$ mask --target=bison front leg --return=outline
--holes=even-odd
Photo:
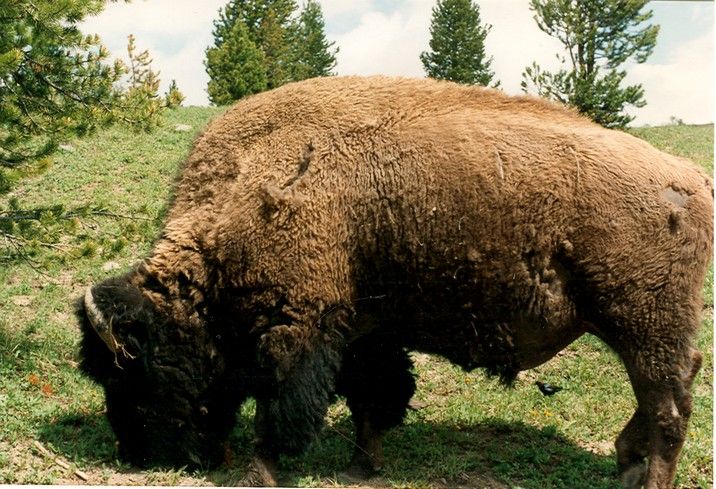
[[[271,421],[269,418],[269,403],[271,402],[266,399],[257,399],[256,412],[254,421],[256,437],[254,441],[254,453],[244,476],[237,484],[241,487],[274,487],[278,486],[277,477],[277,468],[278,456],[280,451],[276,445],[271,441]]]
[[[260,373],[254,393],[257,404],[255,422],[256,437],[254,454],[245,478],[239,484],[245,486],[277,486],[276,462],[280,454],[298,455],[315,439],[323,426],[326,412],[335,395],[335,381],[340,364],[342,345],[340,335],[331,333],[329,327],[324,330],[306,328],[298,324],[276,326],[261,336],[258,351]]]
[[[616,444],[618,465],[622,484],[626,489],[635,489],[643,487],[647,489],[670,489],[673,485],[679,454],[684,443],[689,419],[691,414],[691,398],[690,389],[695,376],[700,369],[702,358],[698,351],[689,349],[684,362],[678,363],[677,371],[669,375],[663,381],[654,381],[643,375],[638,367],[633,362],[627,361],[627,368],[638,402],[637,411],[618,438]]]
[[[394,339],[384,335],[373,333],[354,342],[347,349],[343,359],[343,364],[338,384],[338,393],[345,396],[351,412],[356,431],[356,445],[353,457],[346,474],[349,478],[366,479],[376,474],[383,466],[383,456],[382,437],[387,430],[401,423],[405,415],[409,401],[415,390],[415,381],[411,372],[412,364],[407,353]]]

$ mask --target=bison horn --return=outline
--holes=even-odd
[[[95,302],[92,292],[91,287],[88,287],[85,293],[84,300],[85,309],[89,322],[102,340],[113,353],[121,352],[129,358],[134,358],[127,353],[122,344],[118,342],[112,332],[111,321],[107,321]]]
[[[84,296],[84,303],[87,316],[93,328],[100,334],[107,328],[106,322],[103,315],[95,303],[91,288],[92,287],[88,287]]]

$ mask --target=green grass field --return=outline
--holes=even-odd
[[[0,483],[30,484],[230,485],[239,479],[250,452],[252,404],[244,405],[231,440],[235,453],[232,461],[212,472],[142,471],[117,461],[113,435],[105,417],[102,391],[79,373],[77,361],[78,328],[72,316],[73,302],[89,284],[121,272],[147,254],[160,226],[173,179],[196,134],[220,109],[185,108],[167,113],[164,126],[152,134],[136,134],[118,127],[72,143],[72,148],[59,153],[54,165],[42,175],[22,180],[12,195],[22,208],[62,204],[67,212],[85,206],[105,210],[72,218],[73,236],[46,243],[39,233],[30,259],[3,257],[0,263]],[[617,488],[613,441],[633,412],[635,402],[623,368],[614,354],[593,337],[584,337],[547,364],[521,374],[513,389],[506,389],[478,372],[466,373],[439,359],[421,354],[413,355],[420,384],[415,398],[423,407],[410,413],[404,426],[390,432],[386,438],[386,466],[381,478],[371,481],[369,486],[404,488],[443,487],[530,488]],[[698,342],[706,360],[694,388],[694,412],[676,481],[680,487],[712,487],[712,340],[712,276],[705,285],[707,306]],[[305,456],[281,460],[284,485],[342,487],[336,476],[350,460],[352,429],[347,409],[339,402],[331,410],[326,429]],[[713,163],[713,126],[670,126],[632,130],[635,134],[672,153],[682,155],[711,170]],[[546,398],[533,385],[536,378],[563,386],[563,392]],[[196,132],[176,132],[175,124],[190,124]]]

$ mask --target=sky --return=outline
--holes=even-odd
[[[672,117],[694,124],[713,122],[714,76],[714,3],[710,1],[683,1],[652,1],[648,5],[654,12],[653,22],[662,26],[655,50],[646,63],[626,65],[628,84],[641,83],[645,89],[647,106],[628,110],[636,118],[632,126],[668,124]],[[135,0],[131,3],[111,3],[99,16],[88,18],[83,25],[83,32],[98,34],[115,57],[125,57],[128,34],[135,34],[139,50],[148,49],[154,60],[153,68],[160,72],[163,92],[174,78],[186,98],[185,105],[209,105],[206,90],[208,78],[203,64],[205,49],[213,44],[212,23],[227,0]],[[380,74],[415,77],[425,77],[419,54],[428,48],[431,10],[436,0],[319,0],[324,12],[327,37],[339,47],[337,70],[338,75],[365,75]],[[534,61],[546,68],[557,67],[556,54],[563,51],[560,43],[537,29],[528,0],[477,0],[483,22],[493,26],[486,40],[486,52],[493,57],[492,67],[505,92],[519,95],[522,70]]]

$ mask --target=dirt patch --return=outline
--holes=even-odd
[[[595,454],[607,456],[613,454],[615,449],[613,441],[594,441],[590,442],[579,443],[579,446]]]
[[[426,483],[419,483],[416,487],[424,487],[432,489],[509,489],[515,486],[510,486],[485,475],[480,473],[462,473],[457,478],[448,480],[444,478]],[[344,489],[391,489],[396,487],[396,482],[392,483],[380,477],[376,477],[364,482],[359,481],[348,483],[340,479],[326,478],[321,481],[321,487],[332,487]],[[411,483],[407,487],[415,487]],[[397,487],[402,487],[398,482]]]
[[[454,489],[510,489],[511,486],[479,473],[463,473],[454,481],[440,481],[441,485],[433,486],[437,488]]]
[[[76,282],[75,278],[75,274],[72,272],[62,272],[57,278],[53,279],[53,283],[62,287],[67,293],[67,297],[73,298],[78,297],[83,293],[86,285]]]
[[[57,484],[64,485],[98,485],[121,486],[147,486],[156,485],[179,486],[212,486],[213,484],[202,478],[195,478],[175,473],[160,473],[154,472],[150,473],[138,472],[115,472],[111,469],[101,470],[88,470],[83,472],[87,479],[86,481],[79,477],[73,472],[72,467],[54,482]]]
[[[31,296],[23,295],[12,296],[11,300],[16,306],[21,307],[29,307],[32,303],[32,298]]]

